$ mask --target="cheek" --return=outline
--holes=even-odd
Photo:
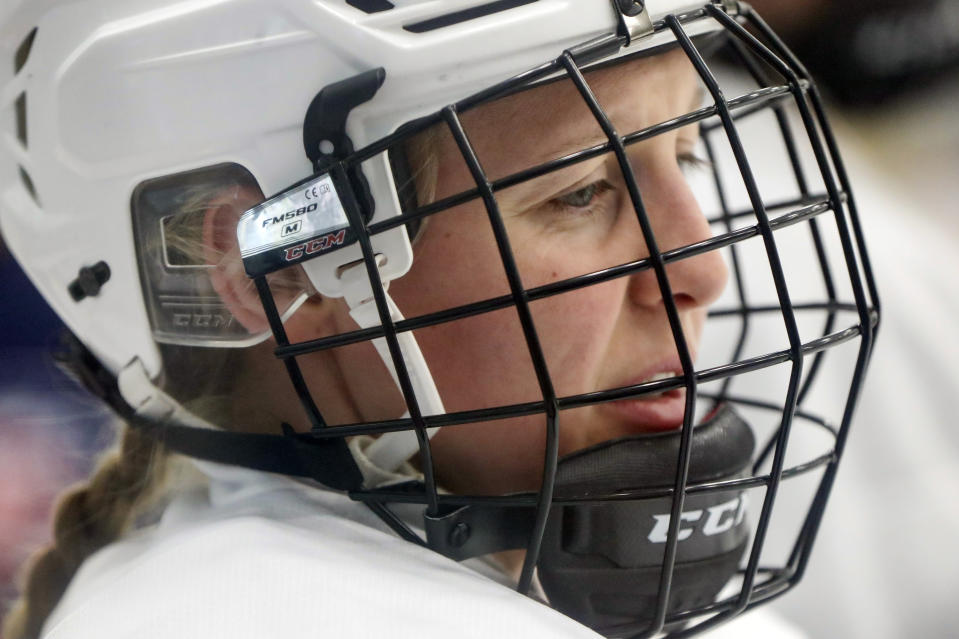
[[[508,307],[417,330],[415,334],[449,412],[538,399],[538,389],[516,310]],[[412,317],[509,295],[507,279],[484,212],[462,209],[432,219],[416,249],[416,258],[411,272],[393,284],[391,292],[403,314]]]
[[[415,331],[447,410],[454,412],[541,401],[542,394],[516,308],[509,307]],[[509,294],[509,285],[484,212],[432,220],[416,249],[416,259],[410,273],[393,284],[390,292],[407,318]],[[479,492],[491,494],[536,487],[540,481],[545,443],[545,417],[540,415],[444,428],[433,439],[434,462],[444,487],[457,492]],[[555,390],[561,397],[597,389],[622,307],[626,281],[622,279],[531,302],[531,313]],[[596,266],[583,259],[570,260],[570,252],[546,247],[534,237],[522,240],[514,235],[518,264],[525,286],[531,287],[589,272]]]
[[[485,315],[438,330],[423,338],[424,349],[434,356],[434,372],[448,409],[452,411],[540,401],[542,396],[524,337],[514,311],[508,310]],[[431,446],[437,475],[444,487],[458,493],[501,494],[524,490],[534,490],[540,485],[545,451],[546,420],[542,414],[445,428],[433,438]],[[607,335],[612,331],[614,312],[608,311],[610,294],[601,290],[586,290],[533,304],[532,312],[555,391],[560,397],[596,390],[608,349]],[[562,455],[579,447],[571,436],[579,429],[579,418],[589,417],[580,411],[563,415],[564,435],[561,445]]]
[[[542,396],[529,348],[516,311],[510,308],[419,331],[416,336],[425,354],[448,411],[467,410],[541,400]],[[603,290],[585,290],[534,303],[531,307],[535,327],[555,392],[561,397],[595,390],[608,352],[617,314],[612,298]]]
[[[444,428],[431,439],[431,449],[437,477],[443,487],[456,493],[494,495],[537,489],[541,482],[545,451],[545,418],[541,415]]]
[[[425,330],[417,335],[448,411],[469,410],[539,400],[541,396],[527,346],[514,309],[505,309]]]
[[[615,328],[622,309],[624,281],[617,281],[589,287],[536,302],[532,306],[535,324],[557,394],[565,396],[597,390],[597,381],[601,376],[603,364],[610,354]]]
[[[604,360],[611,354],[617,324],[622,316],[628,281],[626,277],[589,286],[534,301],[530,306],[556,392],[562,396],[597,390],[595,383],[600,375]],[[587,228],[583,233],[528,234],[524,245],[532,248],[519,255],[517,261],[526,287],[533,288],[591,273],[628,261],[631,256],[610,237],[595,238]]]
[[[540,400],[542,395],[517,309],[509,307],[415,331],[448,411],[467,410]],[[456,226],[437,219],[422,240],[412,272],[394,284],[394,297],[407,317],[423,314],[510,294],[507,277],[484,215],[461,215]],[[621,279],[534,301],[530,305],[536,331],[556,392],[562,396],[595,390],[621,308],[626,281]],[[593,265],[570,263],[568,253],[551,251],[533,253],[534,242],[515,238],[517,264],[527,288],[589,272]]]

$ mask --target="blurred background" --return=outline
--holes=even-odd
[[[954,503],[959,490],[959,431],[955,426],[955,397],[959,392],[959,337],[953,327],[959,314],[959,103],[959,0],[752,0],[753,5],[805,61],[829,100],[832,120],[855,188],[885,309],[879,343],[837,483],[805,580],[791,593],[773,603],[780,613],[815,638],[898,639],[905,636],[954,637],[959,626],[959,609],[953,602],[959,587],[959,510]],[[49,537],[48,515],[58,493],[90,472],[96,452],[112,441],[110,414],[57,369],[52,356],[62,327],[0,243],[0,602],[14,597],[16,567]]]
[[[954,505],[959,487],[959,432],[955,427],[955,397],[959,387],[959,340],[953,327],[959,308],[959,93],[959,0],[752,0],[752,4],[804,61],[828,98],[831,118],[857,198],[884,310],[877,345],[835,487],[804,579],[797,588],[771,605],[813,638],[848,638],[955,637],[959,619],[953,593],[959,592],[959,510]]]
[[[20,565],[35,550],[50,539],[50,513],[56,497],[68,485],[85,477],[92,468],[96,453],[111,442],[111,423],[107,409],[58,370],[53,357],[62,326],[2,245],[0,245],[0,381],[0,598],[4,606],[16,593],[15,576]]]
[[[943,638],[956,636],[959,618],[953,594],[959,592],[958,509],[954,506],[959,487],[959,432],[955,427],[955,399],[959,386],[959,340],[953,328],[959,308],[959,105],[959,0],[754,0],[752,4],[804,60],[831,101],[831,116],[857,195],[884,310],[876,351],[838,477],[805,578],[794,591],[772,604],[811,637],[890,638],[912,636]]]

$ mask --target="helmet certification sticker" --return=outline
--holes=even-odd
[[[253,278],[325,253],[351,243],[354,238],[345,212],[331,176],[325,174],[291,188],[245,212],[240,218],[237,229],[238,242],[247,273]]]

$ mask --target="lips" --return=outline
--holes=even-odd
[[[625,421],[629,431],[635,433],[661,432],[679,429],[682,425],[685,412],[686,388],[679,388],[631,399],[615,401],[602,405],[605,409],[614,413],[619,421]],[[683,376],[678,366],[669,370],[662,370],[646,375],[642,378],[629,381],[620,387],[626,387]]]
[[[629,423],[630,430],[636,432],[658,432],[678,429],[682,426],[685,410],[685,388],[667,392],[655,398],[649,399],[619,400],[606,405]]]

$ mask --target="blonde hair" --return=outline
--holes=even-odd
[[[36,639],[83,561],[100,549],[123,536],[147,513],[160,505],[171,490],[168,480],[177,457],[168,453],[155,437],[118,420],[115,443],[101,455],[88,479],[68,488],[57,501],[53,511],[53,540],[39,550],[25,563],[20,576],[20,597],[13,602],[3,621],[2,636],[6,639]],[[209,391],[210,387],[195,384],[201,371],[227,367],[233,354],[220,350],[160,346],[164,362],[166,391],[183,401],[189,399],[187,393],[198,395]],[[195,259],[202,259],[202,217],[195,215],[204,202],[210,202],[219,191],[192,189],[177,212],[178,223],[173,225],[176,249]],[[203,375],[204,379],[224,382],[211,375]]]
[[[89,479],[67,490],[58,501],[53,519],[53,542],[35,553],[26,564],[20,598],[15,601],[3,623],[3,636],[7,639],[31,639],[39,637],[44,622],[55,607],[80,564],[93,553],[122,535],[137,516],[148,508],[163,482],[166,452],[153,438],[122,423],[115,446],[103,455]]]

